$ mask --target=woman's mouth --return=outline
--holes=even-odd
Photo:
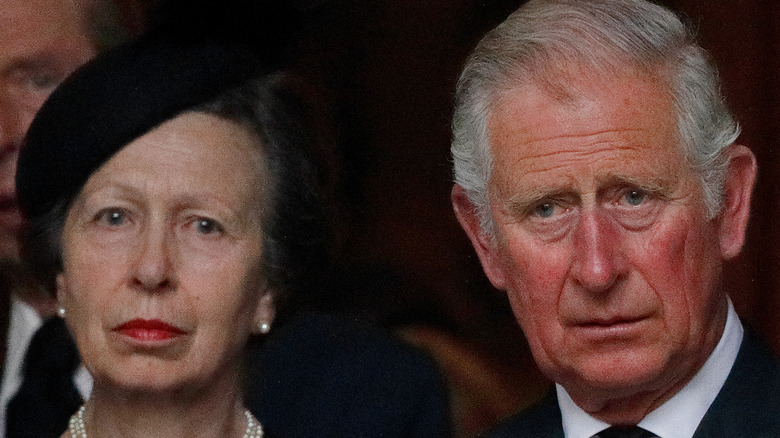
[[[154,319],[150,320],[139,318],[128,321],[114,328],[114,331],[126,336],[133,338],[140,341],[159,341],[168,340],[187,333],[186,331],[163,321]]]

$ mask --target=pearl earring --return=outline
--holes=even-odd
[[[257,327],[260,334],[267,334],[270,330],[271,327],[269,323],[265,322],[261,322]]]
[[[61,306],[57,309],[57,313],[60,318],[65,318],[66,312],[65,308]]]

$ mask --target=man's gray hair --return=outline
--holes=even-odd
[[[482,39],[467,60],[457,85],[451,151],[454,163],[454,179],[464,190],[476,209],[484,232],[493,236],[495,225],[490,210],[488,189],[493,167],[487,120],[499,93],[530,83],[540,83],[564,88],[561,66],[571,63],[585,66],[590,70],[607,76],[629,71],[649,73],[665,80],[671,91],[683,153],[692,168],[698,171],[702,179],[704,200],[709,218],[715,217],[722,209],[722,194],[728,159],[724,151],[739,136],[739,127],[730,112],[721,93],[718,73],[705,51],[696,43],[694,33],[672,11],[644,0],[530,0]]]

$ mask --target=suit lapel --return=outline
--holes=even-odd
[[[722,389],[705,415],[693,438],[733,437],[737,436],[754,437],[777,436],[780,432],[780,365],[770,349],[754,334],[746,329],[744,338],[734,365]]]

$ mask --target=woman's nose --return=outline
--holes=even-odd
[[[174,262],[172,256],[173,243],[168,233],[161,227],[147,227],[138,243],[138,247],[132,272],[132,284],[137,287],[149,292],[165,292],[173,289],[176,283]]]

